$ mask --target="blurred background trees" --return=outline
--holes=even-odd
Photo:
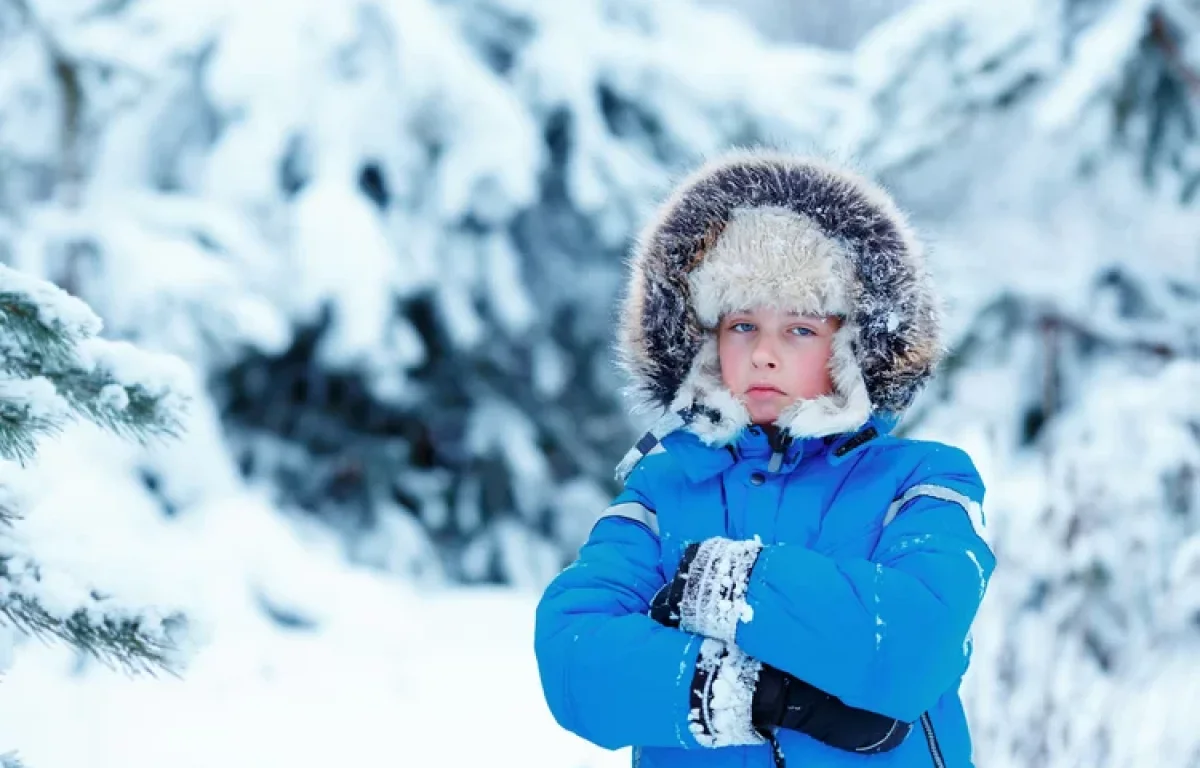
[[[610,469],[636,435],[612,360],[615,302],[630,241],[673,179],[727,146],[764,145],[833,154],[881,178],[929,235],[933,268],[946,287],[953,347],[940,381],[919,399],[901,430],[963,444],[989,481],[988,515],[1002,565],[977,627],[977,659],[968,682],[982,765],[1135,765],[1150,752],[1161,765],[1200,765],[1200,739],[1184,725],[1185,674],[1200,654],[1200,203],[1200,6],[1188,0],[1030,0],[822,3],[481,0],[252,3],[149,0],[0,0],[0,261],[56,283],[95,307],[110,335],[186,358],[206,386],[187,439],[173,451],[139,453],[121,466],[170,528],[236,487],[260,492],[286,521],[332,530],[344,556],[383,575],[416,584],[489,583],[535,589],[568,560],[613,492]],[[274,621],[304,621],[267,604]]]

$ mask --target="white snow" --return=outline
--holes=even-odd
[[[347,572],[330,596],[343,601],[346,609],[313,632],[287,632],[250,616],[225,616],[208,647],[194,659],[185,678],[133,678],[91,666],[75,672],[73,660],[59,651],[38,647],[22,648],[21,661],[4,679],[0,738],[16,747],[27,765],[52,768],[86,765],[98,768],[149,768],[153,766],[260,768],[264,765],[312,766],[338,764],[367,767],[418,764],[468,768],[501,760],[534,767],[618,768],[629,765],[629,750],[608,753],[558,728],[542,702],[528,631],[533,596],[507,592],[467,591],[416,597],[397,582]],[[470,691],[479,696],[500,696],[501,703],[489,708],[471,705]]]
[[[22,271],[0,264],[0,293],[9,294],[27,303],[35,309],[39,322],[73,340],[87,338],[98,334],[103,327],[102,321],[87,304],[51,283]]]
[[[290,297],[294,314],[307,322],[314,322],[319,311],[328,305],[333,314],[330,332],[322,341],[321,354],[324,363],[335,368],[351,367],[362,362],[382,346],[389,326],[380,319],[391,317],[393,301],[400,292],[399,262],[388,238],[383,222],[368,200],[354,190],[348,169],[344,178],[318,178],[301,192],[293,208],[293,265]]]
[[[751,621],[754,614],[746,599],[750,575],[763,546],[757,535],[753,540],[738,541],[721,538],[712,538],[702,542],[690,566],[679,608],[682,628],[706,637],[734,643],[738,624]]]
[[[513,477],[517,511],[532,516],[544,501],[549,487],[550,470],[543,452],[537,448],[536,437],[530,424],[513,405],[495,398],[476,410],[466,442],[475,456],[496,456],[506,464]]]
[[[92,338],[79,344],[80,358],[87,368],[111,375],[115,383],[127,388],[137,387],[156,397],[161,397],[168,403],[190,396],[198,390],[193,370],[182,358],[158,353],[150,353],[126,341]]]
[[[81,426],[66,440],[49,445],[35,470],[52,475],[68,472],[72,482],[41,488],[21,530],[47,565],[87,574],[124,597],[160,604],[182,603],[193,621],[193,640],[180,676],[133,677],[78,658],[57,645],[21,641],[0,695],[0,743],[16,748],[26,763],[40,768],[101,767],[315,765],[343,762],[358,766],[432,764],[468,767],[502,759],[528,765],[610,768],[628,764],[628,750],[610,754],[558,728],[544,704],[532,652],[532,617],[536,591],[447,589],[400,574],[348,566],[333,536],[316,526],[282,516],[248,489],[215,493],[168,525],[154,502],[127,469],[140,452]],[[263,607],[298,618],[302,626],[290,630],[271,621]],[[9,647],[0,637],[0,662]],[[502,706],[480,707],[499,696]]]
[[[71,415],[70,407],[47,378],[40,376],[32,379],[0,378],[0,400],[9,404],[32,420],[53,425],[60,424]]]
[[[763,743],[763,738],[753,727],[751,718],[753,687],[762,665],[735,646],[707,637],[701,643],[697,663],[698,668],[707,672],[709,681],[702,710],[692,709],[689,714],[689,728],[699,744],[710,748]]]
[[[1039,126],[1050,131],[1069,129],[1094,99],[1113,98],[1113,92],[1119,87],[1122,71],[1134,48],[1141,44],[1145,33],[1143,21],[1156,4],[1150,0],[1121,0],[1101,21],[1083,33],[1075,43],[1064,75],[1044,97],[1041,110],[1037,117]]]
[[[376,396],[424,412],[409,378],[434,347],[395,307],[427,291],[448,344],[481,353],[528,336],[534,401],[543,405],[608,371],[567,344],[607,344],[619,258],[614,257],[676,174],[732,143],[819,149],[880,171],[930,240],[931,268],[947,287],[949,342],[972,342],[970,358],[915,407],[916,434],[964,446],[987,482],[988,533],[1000,559],[972,637],[965,703],[988,767],[1181,765],[1194,758],[1199,564],[1196,327],[1200,218],[1177,195],[1199,159],[1194,140],[1167,154],[1153,189],[1143,181],[1144,104],[1120,141],[1113,138],[1114,100],[1133,64],[1147,67],[1146,13],[1152,6],[1189,31],[1177,55],[1195,70],[1197,13],[1180,0],[1068,4],[1095,17],[1079,34],[1067,29],[1067,4],[1027,0],[932,0],[912,5],[847,53],[775,45],[737,17],[677,0],[397,0],[276,2],[42,0],[31,2],[40,30],[0,23],[0,262],[0,284],[39,293],[46,317],[88,337],[84,356],[126,385],[193,391],[185,440],[138,450],[73,426],[27,474],[0,466],[0,495],[37,492],[14,536],[0,535],[15,573],[35,554],[45,578],[21,581],[59,612],[93,604],[87,590],[100,589],[124,606],[182,607],[193,620],[195,646],[183,678],[132,679],[0,630],[0,753],[15,747],[32,768],[309,765],[627,766],[629,754],[600,752],[558,728],[544,709],[531,654],[533,600],[560,553],[578,545],[608,500],[603,486],[581,474],[560,484],[525,405],[477,377],[466,423],[468,460],[499,463],[514,481],[513,516],[494,523],[479,475],[461,476],[453,499],[432,503],[454,480],[443,467],[397,478],[423,497],[419,518],[399,503],[381,503],[378,526],[350,546],[269,498],[234,467],[206,378],[252,354],[277,355],[326,304],[333,323],[320,351],[325,365],[362,367]],[[519,591],[444,591],[434,538],[453,526],[480,530],[461,563],[471,578],[502,566]],[[560,122],[562,218],[586,221],[581,238],[547,239],[536,259],[521,251],[522,226],[557,230],[538,197],[553,159],[547,136]],[[85,120],[71,133],[46,31],[63,53],[87,62]],[[45,381],[1,382],[0,395],[50,416],[65,407]],[[526,28],[507,70],[488,62],[487,18]],[[1096,285],[1106,267],[1132,278],[1151,313],[1127,317],[1121,289]],[[484,681],[502,705],[462,725],[463,691]],[[1026,415],[1056,397],[1061,410],[1032,449],[1022,443]],[[570,333],[548,338],[545,308],[579,309]],[[376,169],[391,203],[382,206],[359,185],[364,167]],[[94,310],[23,273],[69,284]],[[1057,336],[1034,317],[1044,309],[1065,328]],[[549,510],[553,541],[530,532]],[[129,392],[114,384],[103,399],[119,408]],[[1133,352],[1138,346],[1173,350],[1173,360]],[[179,358],[145,358],[125,341]],[[721,621],[752,620],[726,603]],[[1084,351],[1089,333],[1115,348]],[[617,431],[585,420],[568,428]]]

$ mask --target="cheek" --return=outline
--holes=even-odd
[[[797,350],[792,360],[793,379],[796,383],[798,391],[794,394],[801,397],[809,398],[832,392],[832,377],[830,369],[830,345],[826,343],[809,345]]]
[[[725,337],[720,337],[718,344],[718,352],[722,381],[727,387],[736,391],[739,385],[745,356],[745,352],[736,342],[729,340]]]

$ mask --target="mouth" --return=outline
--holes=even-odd
[[[763,384],[759,385],[755,385],[747,389],[745,393],[747,397],[756,398],[766,398],[785,394],[783,391],[770,385]]]

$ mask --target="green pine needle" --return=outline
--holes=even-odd
[[[16,594],[0,605],[0,616],[9,624],[30,636],[60,640],[90,655],[108,666],[136,673],[141,672],[153,675],[160,671],[174,674],[170,661],[171,645],[166,641],[146,633],[137,620],[105,618],[96,623],[82,608],[65,620],[52,615],[36,602],[23,595]],[[173,616],[167,622],[177,625],[183,622],[182,616]]]

